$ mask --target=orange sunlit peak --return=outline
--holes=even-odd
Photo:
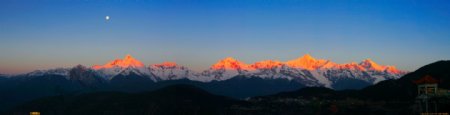
[[[144,67],[144,64],[141,62],[135,59],[130,55],[129,54],[125,56],[123,60],[121,59],[117,59],[106,64],[101,66],[97,65],[92,66],[92,68],[97,70],[98,69],[107,68],[120,67],[124,68],[125,67]]]
[[[386,71],[390,73],[394,73],[399,74],[403,72],[399,70],[394,66],[387,66],[386,69]]]
[[[251,65],[251,67],[257,68],[261,68],[266,69],[275,67],[283,65],[283,63],[279,61],[269,60],[265,60],[263,61],[257,62]]]
[[[369,58],[364,60],[363,60],[360,65],[365,67],[370,70],[381,71],[386,71],[386,72],[398,74],[403,73],[403,72],[399,70],[394,66],[388,66],[380,65],[376,63]]]
[[[222,60],[223,61],[237,61],[235,58],[231,57],[227,57]]]
[[[211,68],[214,69],[223,69],[221,68],[228,69],[239,69],[237,68],[244,69],[250,69],[248,65],[235,59],[231,57],[227,57],[213,65],[212,66]]]
[[[366,59],[360,64],[365,67],[370,67],[367,69],[378,71],[383,71],[387,68],[386,66],[382,66],[376,63],[369,58],[367,59]]]
[[[306,54],[301,57],[298,59],[309,60],[317,60],[309,54]]]
[[[127,54],[124,59],[124,60],[133,59],[135,59],[129,54]]]
[[[121,63],[122,63],[122,59],[115,59],[115,60],[107,64],[110,65],[115,65]]]
[[[289,67],[300,68],[311,70],[317,69],[330,61],[326,60],[317,60],[310,55],[309,54],[305,54],[305,55],[301,57],[294,60],[288,61],[286,63]]]
[[[378,65],[378,64],[374,62],[374,61],[369,58],[366,59],[361,62],[364,64]]]
[[[378,64],[374,62],[371,58],[368,58],[362,61],[366,63],[374,64],[378,65]]]
[[[227,57],[223,59],[218,62],[219,63],[225,64],[228,63],[232,63],[243,64],[243,62],[241,62],[238,60],[232,57]]]

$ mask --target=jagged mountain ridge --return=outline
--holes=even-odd
[[[7,108],[36,98],[55,95],[76,94],[81,94],[86,92],[109,91],[138,92],[145,91],[149,91],[166,86],[176,84],[188,84],[203,88],[206,90],[215,94],[228,96],[241,99],[254,96],[268,95],[286,91],[290,91],[304,87],[320,86],[336,89],[360,89],[386,79],[398,79],[404,72],[394,73],[392,67],[386,66],[382,66],[368,60],[364,63],[337,64],[331,61],[319,61],[308,55],[298,58],[290,63],[272,60],[268,60],[257,62],[253,64],[247,64],[239,61],[233,58],[226,58],[213,65],[207,70],[199,72],[191,70],[187,67],[171,62],[146,66],[141,62],[129,55],[122,59],[118,59],[104,65],[99,65],[88,67],[80,65],[70,68],[60,68],[45,70],[37,70],[29,73],[14,75],[0,76],[0,92],[5,95],[0,95],[5,101],[0,104],[0,111]],[[295,66],[297,62],[299,65]]]
[[[338,64],[329,60],[317,59],[308,54],[303,56],[296,59],[285,62],[276,61],[274,60],[266,60],[254,63],[255,64],[247,64],[231,57],[228,57],[215,63],[207,70],[200,72],[198,72],[191,70],[187,67],[179,65],[173,62],[167,62],[146,66],[141,62],[130,55],[126,55],[124,59],[117,59],[103,65],[95,65],[86,69],[89,69],[96,72],[96,76],[99,76],[108,81],[119,75],[125,76],[131,73],[141,76],[150,78],[154,82],[169,80],[189,79],[189,80],[202,82],[221,81],[230,79],[236,76],[257,77],[265,79],[284,79],[293,80],[307,86],[323,86],[331,88],[340,87],[336,84],[345,84],[346,81],[352,80],[356,82],[360,82],[367,83],[367,85],[374,84],[387,79],[396,79],[407,73],[397,69],[393,66],[389,66],[379,65],[368,58],[360,63],[355,63],[355,62],[344,64]],[[70,79],[70,68],[56,68],[58,69],[44,70],[37,70],[33,72],[25,74],[25,76],[41,76],[45,74],[52,74],[66,76],[66,79]]]

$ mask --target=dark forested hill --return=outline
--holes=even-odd
[[[417,86],[412,82],[419,79],[424,76],[429,75],[437,80],[441,82],[437,85],[441,88],[450,89],[450,61],[438,61],[422,67],[415,71],[407,74],[401,78],[396,80],[386,80],[372,86],[367,87],[361,90],[362,96],[373,99],[379,99],[386,100],[384,99],[405,100],[409,100],[414,99],[417,94]]]
[[[44,115],[105,115],[103,114],[114,115],[118,114],[123,115],[148,114],[164,115],[175,114],[183,114],[187,115],[202,114],[207,115],[223,113],[231,104],[240,103],[242,102],[230,98],[211,94],[194,86],[186,85],[173,85],[161,89],[150,92],[136,93],[103,92],[93,93],[75,96],[57,96],[44,98],[33,101],[17,107],[7,112],[6,114],[27,114],[31,111],[39,111]]]

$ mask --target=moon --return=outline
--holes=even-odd
[[[108,21],[110,20],[110,16],[106,16],[105,18],[107,22]]]

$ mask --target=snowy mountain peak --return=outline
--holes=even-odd
[[[105,68],[110,68],[119,67],[123,68],[132,67],[145,67],[143,63],[138,60],[137,60],[130,55],[126,55],[124,59],[123,60],[121,59],[117,59],[106,64],[102,66],[98,65],[93,66],[92,68],[96,70],[102,69]]]
[[[125,66],[130,67],[130,66],[135,67],[144,67],[144,64],[138,60],[137,60],[130,55],[128,53],[128,56],[127,54],[125,58],[124,58],[122,63],[121,66]]]
[[[222,60],[221,61],[235,62],[237,61],[235,58],[231,57],[227,57]]]
[[[130,73],[127,71],[132,71],[139,74],[148,75],[150,76],[151,75],[150,71],[146,68],[144,64],[138,60],[134,58],[131,55],[127,55],[123,58],[125,59],[117,59],[108,63],[104,65],[98,65],[92,66],[92,69],[99,71],[100,75],[101,74],[108,79],[110,79],[120,73]]]
[[[299,60],[310,61],[315,61],[316,59],[309,54],[307,54],[303,55],[300,59],[299,57]]]
[[[310,55],[309,54],[305,54],[305,55],[299,58],[289,61],[286,62],[286,64],[290,67],[296,68],[300,68],[310,70],[314,70],[318,69],[322,66],[329,62],[328,60],[321,60],[323,59],[318,60],[314,58]]]
[[[250,66],[249,65],[239,61],[231,57],[228,57],[224,59],[216,63],[217,64],[212,65],[211,69],[217,70],[220,69],[225,69],[229,70],[228,69],[232,70],[239,69],[250,69]]]
[[[360,64],[361,66],[369,70],[382,71],[383,71],[387,68],[385,66],[381,66],[376,63],[370,59],[367,59],[363,60]]]
[[[125,60],[136,60],[129,54],[127,54],[124,59]]]
[[[402,74],[406,72],[404,72],[399,70],[394,66],[387,66],[385,70],[386,72],[391,73],[398,74]]]
[[[370,59],[366,59],[362,61],[359,65],[368,70],[378,71],[381,72],[385,72],[395,74],[402,74],[406,72],[401,71],[395,68],[397,67],[393,66],[386,66],[380,65],[376,63]]]
[[[282,62],[270,60],[267,60],[263,61],[257,62],[251,65],[251,67],[258,69],[270,69],[276,67],[282,66],[283,64]]]
[[[368,58],[364,60],[359,64],[364,65],[369,65],[367,66],[374,65],[379,65],[372,60],[373,59]]]

